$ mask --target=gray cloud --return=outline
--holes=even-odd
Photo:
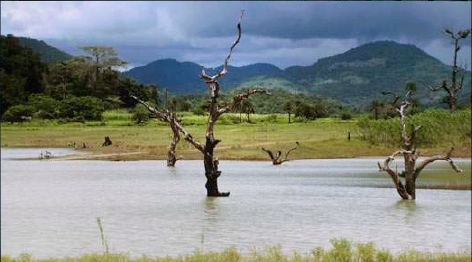
[[[452,52],[450,40],[440,32],[446,27],[456,30],[471,27],[471,2],[307,2],[250,2],[246,1],[224,2],[83,2],[3,2],[1,4],[1,34],[11,33],[15,35],[38,38],[74,54],[80,53],[79,45],[107,45],[115,47],[122,58],[134,65],[141,65],[163,58],[175,58],[181,61],[193,61],[210,67],[221,64],[236,34],[236,23],[242,10],[246,10],[242,23],[243,37],[231,62],[234,66],[260,62],[270,62],[282,68],[293,65],[310,65],[320,58],[343,52],[364,43],[377,40],[392,40],[416,45],[446,63],[450,63]],[[462,42],[461,59],[470,66],[470,38]]]

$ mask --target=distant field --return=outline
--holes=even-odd
[[[335,118],[326,118],[305,122],[299,122],[288,124],[288,116],[284,114],[276,114],[270,115],[254,114],[250,115],[251,124],[246,122],[246,115],[242,115],[242,124],[239,114],[227,114],[222,117],[215,127],[215,136],[222,141],[217,147],[216,153],[220,159],[240,159],[253,160],[268,159],[267,154],[260,148],[285,151],[294,146],[298,140],[300,147],[291,153],[290,159],[325,158],[340,158],[364,156],[387,156],[397,149],[397,146],[379,144],[373,145],[369,142],[361,139],[361,134],[356,119],[350,120],[343,120]],[[120,155],[118,159],[165,159],[172,132],[166,123],[153,119],[143,126],[135,125],[131,119],[131,114],[124,110],[104,112],[104,118],[102,122],[69,123],[60,123],[56,121],[35,121],[26,123],[10,124],[2,124],[1,131],[1,147],[65,147],[74,144],[81,150],[84,144],[87,149],[99,154],[134,152],[141,152],[140,154]],[[179,114],[185,128],[195,138],[203,143],[207,117],[186,113]],[[185,159],[201,159],[201,155],[188,143],[182,139],[177,148],[178,154],[182,154]],[[458,157],[470,157],[470,138],[457,146],[454,155]],[[422,155],[442,154],[448,149],[449,145],[436,145],[430,148],[425,147],[421,148]],[[105,136],[109,136],[114,144],[109,147],[101,147]],[[348,141],[348,132],[352,138]]]

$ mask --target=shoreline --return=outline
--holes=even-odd
[[[95,153],[89,150],[77,149],[83,154],[74,154],[58,156],[54,156],[48,159],[43,160],[87,160],[118,161],[135,161],[150,160],[167,161],[166,157],[155,156],[150,158],[146,156],[140,158],[134,156],[149,154],[149,152],[145,151],[122,152],[108,153]],[[349,156],[327,157],[301,158],[287,160],[287,162],[302,160],[318,160],[341,159],[368,159],[370,158],[375,159],[379,158],[381,159],[386,158],[389,156],[371,155],[364,155],[360,156]],[[219,160],[230,161],[247,161],[270,162],[269,157],[242,157],[238,158],[230,157],[228,158],[224,157],[220,157]],[[1,148],[15,149],[36,148],[40,149],[53,148],[59,148],[57,147],[3,147]],[[472,160],[472,157],[466,156],[458,156],[452,158],[458,160]],[[190,157],[181,159],[178,161],[193,160],[203,160],[202,157]],[[39,160],[35,157],[29,157],[27,158],[11,158],[15,160]],[[419,157],[430,157],[434,155],[423,155]],[[63,149],[69,149],[71,148],[64,147]]]
[[[53,161],[75,160],[98,161],[153,161],[151,160],[160,161],[167,161],[166,157],[159,156],[149,157],[148,152],[144,150],[136,151],[127,151],[102,153],[86,149],[75,149],[81,153],[79,154],[69,154],[57,156],[53,156],[50,158],[38,159],[38,157],[16,158],[10,158],[13,160],[26,161],[30,160]],[[446,190],[463,190],[468,191],[472,190],[472,184],[452,183],[438,183],[436,184],[421,184],[417,185],[417,189]],[[290,159],[288,162],[303,160],[319,160],[342,159],[382,159],[386,157],[377,155],[375,156],[363,156],[343,157],[325,158],[327,157],[315,158],[304,158]],[[271,162],[269,158],[252,158],[245,157],[241,158],[220,158],[220,160],[229,161],[248,161],[265,162],[269,163]],[[190,158],[185,158],[178,161],[183,161],[187,160],[196,161],[202,161],[202,157],[198,154],[197,154]],[[2,148],[14,149],[18,148],[45,149],[48,147],[3,147]],[[472,161],[471,157],[456,157],[455,160],[468,161]],[[67,147],[51,147],[51,150],[58,149],[68,149],[74,152],[74,149]],[[143,155],[146,157],[138,157]]]

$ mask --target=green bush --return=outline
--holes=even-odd
[[[83,122],[85,120],[102,120],[102,113],[105,111],[103,103],[101,100],[95,97],[88,96],[78,97],[72,96],[60,102],[59,109],[59,116],[61,117],[70,119],[70,120]]]
[[[376,250],[375,246],[373,242],[368,242],[370,243],[358,243],[356,244],[358,260],[360,262],[371,262],[375,261],[374,259],[376,251]]]
[[[330,242],[332,244],[333,248],[326,253],[325,256],[327,261],[346,262],[347,262],[351,261],[352,253],[353,255],[351,244],[347,239],[340,238],[342,239],[331,239]]]
[[[2,121],[11,122],[11,123],[18,122],[22,122],[31,119],[33,114],[34,108],[30,106],[26,105],[14,105],[16,106],[12,106],[3,114]]]
[[[341,116],[341,119],[344,120],[350,120],[352,118],[351,114],[347,113],[343,113]]]
[[[33,94],[29,96],[28,101],[28,105],[29,105],[33,107],[35,112],[35,118],[46,119],[54,119],[58,115],[58,111],[60,102],[49,96],[42,94]]]
[[[141,104],[137,104],[133,110],[132,118],[133,122],[139,125],[145,125],[149,120],[149,112],[147,108],[143,105]]]

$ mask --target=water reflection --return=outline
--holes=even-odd
[[[404,222],[407,224],[413,224],[417,214],[418,206],[415,200],[407,200],[401,199],[399,200],[398,200],[395,206],[395,208],[400,214],[404,214]]]

